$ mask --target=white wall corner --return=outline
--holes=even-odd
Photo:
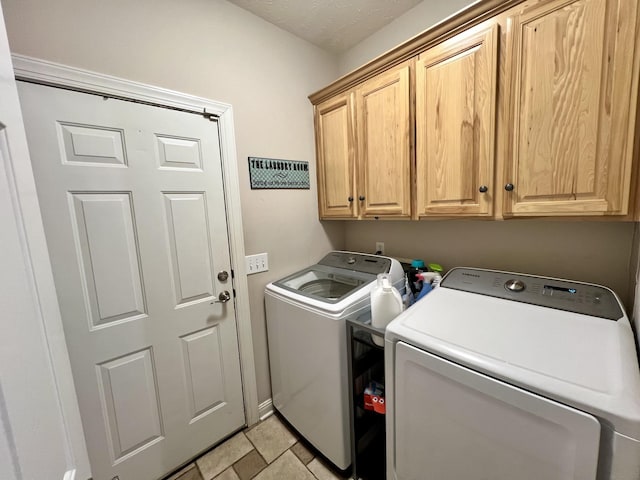
[[[631,257],[629,265],[630,272],[629,273],[630,286],[629,299],[633,306],[632,309],[628,309],[627,311],[631,311],[632,316],[631,321],[636,338],[636,345],[640,344],[639,338],[640,324],[640,239],[640,223],[636,222],[635,224],[632,244]]]
[[[260,421],[264,420],[270,416],[274,413],[273,402],[271,398],[268,399],[260,403],[258,408]]]
[[[63,477],[63,480],[75,480],[76,476],[76,470],[74,469],[66,472]]]

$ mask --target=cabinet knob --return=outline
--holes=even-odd
[[[479,187],[479,192],[482,193],[486,193],[488,191],[488,187],[485,185],[483,185]]]
[[[365,199],[365,198],[362,194],[360,197],[359,195],[359,200],[362,201],[366,200]]]
[[[505,188],[506,191],[510,191],[509,192],[514,190],[514,185],[510,183],[507,183],[504,188]]]
[[[354,199],[353,196],[349,196],[348,199],[349,202],[353,202]]]

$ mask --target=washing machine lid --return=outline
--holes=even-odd
[[[390,323],[385,337],[392,342],[400,340],[416,347],[501,379],[506,382],[546,396],[608,420],[618,432],[640,440],[640,378],[633,334],[628,320],[615,294],[604,287],[519,274],[473,269],[454,269],[443,281],[441,285]],[[615,320],[576,312],[584,307],[584,302],[577,302],[576,292],[592,291],[594,286],[599,293],[605,289],[618,306],[621,316]],[[518,293],[526,291],[531,294],[535,284],[541,301],[532,303],[518,300]],[[510,284],[515,291],[504,286],[511,280],[522,282],[525,289],[518,291],[521,283]],[[551,288],[545,291],[544,286],[575,289],[576,293]],[[591,295],[590,302],[601,302],[603,297]],[[564,305],[564,309],[549,307],[549,302]],[[606,312],[617,311],[608,304]]]
[[[319,264],[316,264],[273,283],[278,287],[299,295],[325,303],[336,304],[358,291],[376,279],[376,274],[352,271]]]
[[[357,293],[358,297],[369,294],[363,291],[364,287],[373,282],[379,273],[392,273],[392,283],[397,283],[398,271],[403,272],[397,260],[381,256],[342,251],[331,251],[316,264],[273,283],[276,286],[293,293],[326,304],[338,304]]]

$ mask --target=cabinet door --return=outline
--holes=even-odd
[[[637,0],[554,0],[541,2],[512,19],[510,39],[510,65],[506,71],[512,75],[508,101],[512,108],[511,157],[508,161],[505,184],[510,184],[504,196],[504,210],[507,215],[582,215],[627,214],[629,201],[637,90],[638,59],[637,52]]]
[[[319,214],[320,218],[350,218],[356,216],[354,197],[354,168],[355,142],[353,124],[353,93],[345,93],[316,106],[316,140]]]
[[[365,217],[388,216],[409,218],[411,211],[410,99],[409,94],[409,64],[404,65],[381,74],[359,86],[356,91],[357,128],[358,144],[358,180],[357,199],[360,205],[361,216]]]
[[[420,55],[416,67],[416,185],[418,216],[441,215],[491,215],[494,195],[495,115],[496,102],[498,25],[490,25],[479,30],[462,33]]]

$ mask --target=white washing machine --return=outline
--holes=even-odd
[[[394,286],[402,291],[404,287],[404,275],[402,267],[397,260],[385,257],[347,252],[335,251],[328,254],[316,264],[266,286],[265,300],[273,405],[291,425],[325,456],[339,468],[344,470],[350,466],[350,447],[348,371],[345,318],[370,308],[370,292],[379,273],[389,273]]]
[[[385,331],[385,360],[387,415],[387,478],[401,480],[448,479],[535,480],[640,480],[640,376],[632,330],[618,297],[609,289],[595,285],[526,275],[458,267],[447,274],[438,287],[394,320]]]

